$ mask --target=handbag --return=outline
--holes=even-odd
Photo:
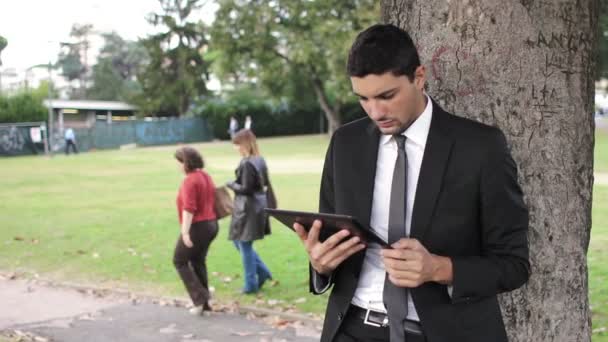
[[[215,202],[214,208],[216,216],[218,220],[232,214],[234,205],[231,197],[228,191],[226,186],[221,186],[216,188],[214,192]]]

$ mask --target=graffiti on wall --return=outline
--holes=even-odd
[[[21,154],[25,146],[26,142],[25,138],[16,126],[6,126],[4,127],[0,127],[0,154],[5,154],[10,155],[17,154]]]

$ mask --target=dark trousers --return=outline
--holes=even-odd
[[[390,332],[388,327],[377,327],[364,324],[362,318],[352,313],[352,310],[349,310],[336,335],[333,341],[338,342],[390,342]],[[419,336],[406,333],[406,340],[403,342],[426,342],[425,336]]]
[[[193,243],[193,247],[189,248],[184,244],[180,234],[178,238],[174,253],[173,262],[177,271],[185,286],[192,301],[195,306],[208,305],[208,301],[210,297],[207,272],[206,259],[207,253],[210,245],[217,235],[218,231],[218,225],[216,220],[192,223],[190,230],[190,237]]]
[[[66,155],[69,154],[70,147],[72,148],[74,153],[78,153],[78,150],[76,145],[74,141],[70,139],[67,139],[65,142],[65,153]]]

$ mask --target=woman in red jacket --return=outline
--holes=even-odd
[[[203,170],[204,162],[198,151],[190,147],[182,147],[175,152],[175,157],[179,163],[180,170],[184,172],[185,176],[178,193],[177,202],[178,215],[181,228],[181,234],[177,241],[174,253],[173,262],[189,294],[194,306],[190,309],[190,313],[197,315],[206,310],[212,310],[209,304],[210,294],[208,287],[208,281],[206,263],[206,256],[210,245],[218,233],[218,226],[214,209],[214,184],[210,176]]]

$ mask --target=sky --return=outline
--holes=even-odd
[[[32,66],[56,61],[59,50],[59,43],[70,39],[69,35],[71,27],[75,23],[84,24],[88,23],[93,24],[94,30],[101,32],[116,31],[123,39],[135,40],[139,37],[143,37],[155,32],[154,28],[146,22],[145,17],[149,12],[159,11],[158,0],[0,0],[0,35],[8,39],[8,45],[2,52],[1,57],[3,64],[0,68],[0,72],[12,69],[19,73]],[[195,20],[199,19],[209,23],[213,20],[216,4],[209,0],[206,6],[190,17]],[[93,37],[93,44],[101,45],[103,39]]]

